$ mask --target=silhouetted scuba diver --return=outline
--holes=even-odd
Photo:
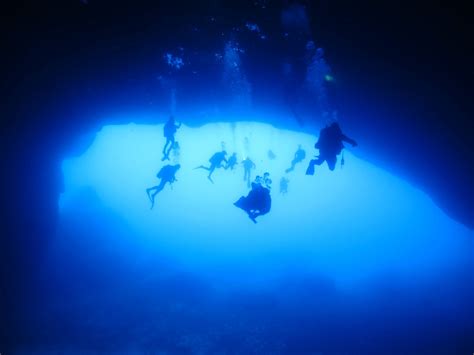
[[[314,175],[314,165],[321,165],[325,161],[326,161],[330,170],[333,171],[335,168],[337,160],[337,155],[339,155],[344,147],[343,142],[350,143],[353,147],[357,146],[356,141],[344,135],[338,123],[334,121],[331,125],[327,126],[320,131],[319,139],[315,144],[315,148],[319,150],[319,156],[315,159],[311,160],[306,171],[306,175]]]
[[[306,152],[301,148],[301,143],[300,145],[299,143],[298,148],[294,155],[294,158],[291,163],[291,167],[287,169],[286,168],[286,173],[287,173],[294,170],[296,164],[304,160],[305,156],[306,156]]]
[[[254,163],[250,159],[248,156],[246,159],[242,161],[242,162],[244,169],[244,178],[243,178],[247,183],[248,187],[250,187],[251,171],[253,169],[256,167]]]
[[[280,180],[280,192],[281,194],[285,194],[289,191],[287,191],[288,187],[289,179],[285,177],[282,177]]]
[[[154,206],[155,196],[161,191],[162,191],[166,184],[167,183],[171,184],[177,180],[175,176],[176,172],[180,169],[180,164],[174,165],[167,165],[161,168],[157,174],[157,178],[162,179],[159,185],[151,187],[146,189],[146,192],[151,203],[151,210]],[[154,189],[155,191],[151,193]]]
[[[267,155],[269,160],[274,160],[276,157],[275,153],[271,150],[268,150]]]
[[[256,218],[269,212],[271,208],[271,202],[270,189],[262,184],[265,180],[260,177],[254,182],[252,182],[252,188],[247,197],[243,196],[237,201],[233,204],[237,207],[240,208],[246,212],[251,220],[255,223],[257,223]],[[267,175],[268,187],[270,183],[271,185],[271,181]]]
[[[163,131],[164,129],[164,137],[166,138],[166,142],[163,149],[163,156],[162,161],[167,160],[169,160],[169,154],[175,143],[175,139],[174,135],[179,127],[180,129],[181,123],[177,124],[175,124],[175,120],[173,116],[170,116],[170,117],[164,126]],[[168,150],[167,151],[168,144],[169,146]]]
[[[237,157],[235,151],[230,157],[227,162],[225,167],[226,171],[228,169],[233,170],[237,164]]]
[[[211,177],[212,174],[216,168],[220,168],[222,163],[222,162],[227,163],[226,157],[227,153],[224,149],[223,151],[215,153],[209,160],[211,166],[207,167],[202,165],[195,168],[196,169],[203,169],[209,171],[208,179],[213,183],[214,183]]]

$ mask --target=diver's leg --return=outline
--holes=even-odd
[[[167,182],[167,180],[162,179],[160,183],[156,188],[156,190],[155,195],[162,191],[165,186]]]
[[[153,209],[154,205],[154,201],[156,193],[157,193],[156,191],[158,187],[159,186],[154,186],[154,187],[147,189],[147,194],[149,199],[151,203],[151,205],[150,209]],[[154,193],[150,194],[150,192],[153,190],[155,190]]]
[[[166,154],[167,147],[170,142],[170,140],[167,136],[165,144],[162,152],[165,156]]]
[[[170,138],[167,137],[167,139],[165,145],[163,149],[163,156],[162,161],[167,160],[169,160],[169,151],[170,150],[172,146],[170,143],[169,148],[167,151],[168,144],[171,142]]]
[[[211,176],[212,176],[212,174],[214,171],[216,167],[215,165],[211,165],[209,169],[208,168],[209,172],[208,179],[213,183],[214,183]]]
[[[314,159],[310,160],[310,161],[306,171],[306,175],[314,175],[314,167],[316,164],[316,159]]]
[[[320,156],[316,159],[314,159],[310,160],[308,167],[306,171],[306,175],[314,175],[314,166],[317,165],[321,165],[324,161],[324,159]]]
[[[158,193],[162,191],[166,183],[167,182],[163,179],[162,179],[159,185],[154,187],[155,191],[151,196],[150,199],[152,204],[150,209],[153,209],[155,201],[155,197]]]
[[[175,143],[175,139],[174,136],[173,136],[168,139],[170,143],[169,146],[169,147],[166,153],[166,156],[169,157],[169,155]]]
[[[333,171],[334,171],[337,161],[337,156],[334,155],[326,158],[326,161],[330,170]]]

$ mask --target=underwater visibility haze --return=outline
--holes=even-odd
[[[469,314],[473,243],[472,231],[450,218],[424,193],[407,182],[345,151],[345,164],[330,172],[325,164],[317,167],[314,177],[304,174],[317,137],[252,121],[210,123],[196,128],[181,125],[176,134],[180,152],[171,151],[169,164],[181,164],[174,182],[156,195],[152,210],[145,189],[158,184],[157,173],[162,166],[163,125],[129,124],[103,127],[83,155],[65,160],[62,165],[65,186],[59,202],[60,220],[47,271],[65,289],[66,295],[53,296],[48,315],[86,337],[78,342],[65,336],[62,346],[92,350],[102,347],[116,351],[140,351],[156,349],[165,353],[269,353],[344,352],[349,346],[355,353],[376,352],[387,353],[403,351],[408,343],[415,353],[433,345],[441,352],[449,351],[452,340],[461,344],[470,341],[461,334],[473,324]],[[232,203],[249,191],[241,161],[248,157],[255,163],[250,179],[270,173],[272,205],[269,213],[259,217],[256,224]],[[207,171],[193,169],[223,149],[237,153],[238,163],[234,169],[217,168],[210,182]],[[299,144],[309,155],[290,172],[285,173]],[[448,326],[452,330],[449,341],[436,335]],[[279,182],[285,175],[288,181],[286,194],[281,192]],[[268,158],[269,147],[275,156]]]
[[[0,328],[0,355],[12,353],[65,354],[463,354],[474,353],[474,232],[472,228],[472,184],[465,184],[473,165],[460,163],[469,151],[461,115],[451,132],[447,124],[431,121],[425,98],[434,93],[422,85],[413,89],[421,98],[397,87],[397,66],[407,69],[404,59],[364,61],[366,52],[348,40],[351,26],[362,29],[353,35],[370,38],[368,47],[376,52],[397,51],[394,38],[385,33],[383,47],[375,37],[363,5],[353,17],[349,7],[326,2],[257,0],[249,2],[204,1],[196,4],[160,2],[79,1],[54,8],[62,16],[38,17],[56,40],[27,47],[40,58],[56,58],[49,71],[31,68],[40,89],[52,93],[50,98],[31,83],[30,90],[40,96],[20,110],[22,115],[40,117],[25,130],[11,122],[7,163],[17,176],[4,183],[7,210],[2,241],[2,306],[4,323]],[[392,68],[394,73],[378,78],[381,68]],[[404,96],[413,106],[396,107]],[[437,143],[453,140],[459,143],[437,148]],[[39,100],[47,108],[35,112]],[[64,48],[62,59],[53,54]]]

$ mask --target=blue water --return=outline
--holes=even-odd
[[[212,354],[383,353],[453,353],[470,348],[473,343],[469,336],[474,328],[472,298],[474,236],[472,231],[445,215],[429,196],[403,180],[358,157],[356,150],[345,149],[345,165],[330,173],[326,165],[317,168],[314,176],[304,175],[308,160],[317,152],[312,148],[317,137],[260,123],[256,117],[255,121],[217,122],[193,128],[184,125],[177,131],[180,153],[171,156],[172,163],[181,163],[176,182],[157,195],[153,211],[144,189],[157,184],[156,174],[161,167],[161,151],[164,141],[162,124],[105,126],[97,132],[91,145],[82,155],[65,159],[62,165],[65,187],[59,201],[60,217],[57,234],[43,269],[45,306],[38,318],[39,324],[46,324],[37,335],[44,351],[77,352],[132,352]],[[252,176],[269,172],[272,179],[272,210],[255,224],[232,203],[248,192],[240,163],[234,171],[218,169],[213,176],[215,184],[208,181],[205,170],[192,170],[196,166],[207,163],[210,156],[223,147],[230,153],[236,152],[239,160],[249,157],[257,164]],[[285,175],[299,143],[306,151],[306,159]],[[288,194],[279,194],[279,181],[283,175],[289,179]],[[269,148],[275,153],[276,159],[268,159]]]

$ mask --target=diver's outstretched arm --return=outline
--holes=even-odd
[[[310,160],[306,171],[306,175],[314,175],[314,169],[315,165],[321,165],[324,161],[325,159],[320,156],[319,156],[314,159]]]
[[[193,169],[194,170],[198,169],[202,169],[210,171],[211,169],[208,167],[206,167],[202,165],[200,166],[199,166]]]
[[[166,154],[166,153],[168,145],[170,142],[169,138],[168,137],[163,148],[162,154],[163,153],[165,156]]]
[[[341,138],[342,138],[342,140],[350,144],[354,147],[357,146],[357,142],[354,140],[350,138],[343,134]]]

